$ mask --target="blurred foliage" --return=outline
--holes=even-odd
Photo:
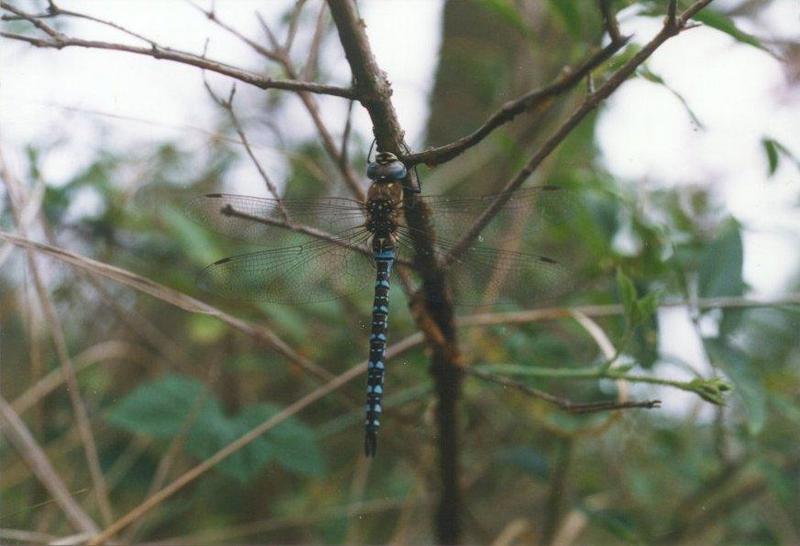
[[[800,315],[796,307],[690,309],[714,376],[707,377],[683,362],[669,367],[670,374],[681,368],[698,387],[685,409],[574,416],[508,389],[467,379],[462,408],[468,543],[490,543],[515,517],[530,522],[529,543],[545,528],[554,533],[567,514],[584,521],[580,544],[788,544],[800,534],[799,498]],[[39,260],[76,364],[117,516],[139,505],[163,473],[171,480],[309,392],[320,382],[293,363],[208,316],[192,315],[112,282],[89,280],[51,261]],[[381,449],[370,469],[360,463],[363,389],[361,380],[320,400],[234,455],[150,513],[128,540],[179,538],[185,542],[324,543],[430,542],[431,495],[436,491],[434,400],[426,352],[420,347],[391,360]],[[743,227],[715,202],[711,188],[701,185],[647,191],[614,179],[598,161],[594,115],[581,124],[543,166],[534,181],[569,187],[576,199],[568,217],[541,231],[522,220],[508,228],[520,234],[502,247],[554,255],[569,268],[552,305],[623,304],[624,313],[595,319],[633,371],[650,374],[666,366],[658,337],[674,335],[662,329],[657,306],[668,300],[742,296],[748,292],[743,277]],[[188,220],[180,209],[188,196],[219,190],[245,154],[226,140],[211,139],[201,152],[178,140],[122,153],[100,148],[91,162],[60,186],[42,179],[42,162],[60,146],[29,145],[25,184],[47,183],[43,207],[47,238],[68,249],[123,268],[220,306],[238,317],[268,326],[296,351],[335,375],[366,358],[371,293],[300,307],[226,301],[198,291],[194,274],[208,263],[242,248]],[[601,41],[601,21],[595,2],[485,0],[445,4],[440,62],[430,100],[429,145],[440,145],[470,132],[506,101],[547,82]],[[467,363],[514,363],[521,366],[578,369],[606,362],[593,340],[571,319],[460,330],[460,338]],[[426,192],[458,195],[496,192],[581,95],[579,89],[534,123],[525,115],[452,163],[431,172],[421,168]],[[19,254],[0,270],[3,396],[11,402],[60,365],[46,333],[30,334],[39,306]],[[91,487],[67,394],[62,386],[22,416],[74,492]],[[59,512],[15,451],[0,444],[2,498],[0,527],[68,532]],[[298,142],[287,159],[286,195],[302,199],[344,193],[327,174],[335,170],[317,141]],[[531,386],[578,401],[611,399],[620,387],[613,381],[567,381],[554,377],[528,377]],[[699,20],[750,46],[764,47],[755,37],[738,29],[736,16],[705,10]],[[390,342],[415,333],[404,293],[393,288]],[[765,135],[766,175],[774,175],[782,160],[796,161],[785,146]],[[641,13],[663,18],[663,2],[618,1],[615,10],[638,3]],[[524,296],[537,288],[532,276],[516,288],[514,309],[528,309]],[[638,50],[632,44],[595,74],[599,79]],[[269,93],[263,106],[273,113],[287,107],[281,93]],[[669,88],[661,77],[643,68],[636,76]],[[93,516],[97,512],[91,494],[75,494]],[[657,392],[637,384],[632,394],[644,400]],[[3,200],[3,227],[9,229],[10,203]],[[107,350],[107,341],[122,342],[123,353]],[[310,32],[315,20],[308,18],[298,32]]]

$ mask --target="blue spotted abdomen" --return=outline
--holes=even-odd
[[[395,250],[393,248],[375,251],[374,256],[377,271],[372,314],[372,320],[367,378],[367,392],[365,434],[365,454],[369,457],[374,456],[377,448],[377,433],[380,426],[381,408],[384,382],[386,337],[389,307],[388,295],[390,286],[389,280],[393,263],[395,259]]]

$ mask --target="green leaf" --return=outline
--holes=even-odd
[[[513,466],[534,477],[543,481],[547,479],[550,473],[548,461],[538,450],[529,447],[521,446],[520,447],[508,448],[502,449],[495,453],[494,458],[495,462],[502,467]]]
[[[638,315],[636,303],[637,296],[635,287],[631,279],[619,268],[617,271],[617,288],[624,307],[626,323],[630,326],[637,323]]]
[[[761,143],[764,148],[768,162],[768,175],[771,176],[775,173],[778,167],[780,158],[776,141],[769,138],[762,138]]]
[[[582,37],[582,26],[580,14],[578,7],[579,3],[569,0],[550,0],[548,3],[549,8],[560,18],[571,37],[577,39]]]
[[[481,3],[486,9],[515,28],[525,35],[529,35],[531,31],[513,3],[508,0],[482,0]]]
[[[740,227],[737,223],[731,221],[726,224],[716,238],[704,250],[700,258],[699,273],[699,285],[700,295],[706,297],[735,296],[742,295],[745,287],[742,274],[743,260],[743,250]]]
[[[261,404],[245,407],[238,416],[228,417],[223,414],[218,402],[198,380],[178,375],[169,375],[136,389],[109,412],[108,419],[114,425],[132,432],[170,439],[186,432],[186,450],[199,459],[206,459],[279,412],[279,408],[266,404]],[[272,460],[292,473],[318,476],[324,472],[325,465],[313,431],[301,423],[290,419],[280,424],[224,460],[216,467],[219,471],[243,483],[248,481]]]
[[[111,424],[134,433],[150,435],[159,438],[168,438],[178,434],[183,430],[192,408],[200,402],[203,406],[196,415],[199,420],[203,414],[214,414],[219,411],[213,399],[201,400],[209,395],[204,385],[195,379],[177,375],[167,375],[157,380],[138,387],[110,410],[107,417]]]
[[[747,44],[758,48],[767,51],[767,48],[754,36],[739,29],[731,18],[717,11],[707,9],[699,12],[693,16],[693,20],[700,22],[710,27],[725,33],[741,43]]]
[[[754,436],[759,434],[765,425],[767,412],[766,407],[766,398],[765,389],[753,369],[753,362],[745,353],[717,339],[704,339],[704,345],[712,362],[724,370],[733,382],[745,408],[747,415],[747,428],[749,433]]]

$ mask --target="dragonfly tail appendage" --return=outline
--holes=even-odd
[[[372,321],[367,379],[367,393],[365,431],[365,454],[369,457],[374,457],[377,447],[377,433],[379,429],[382,410],[381,404],[383,395],[385,364],[386,335],[388,318],[389,302],[388,298],[390,273],[395,257],[395,250],[391,248],[375,252],[374,257],[377,271],[372,314]]]

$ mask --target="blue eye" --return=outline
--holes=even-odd
[[[399,161],[395,161],[388,165],[386,176],[392,179],[399,180],[405,178],[407,175],[407,170],[404,164]]]

